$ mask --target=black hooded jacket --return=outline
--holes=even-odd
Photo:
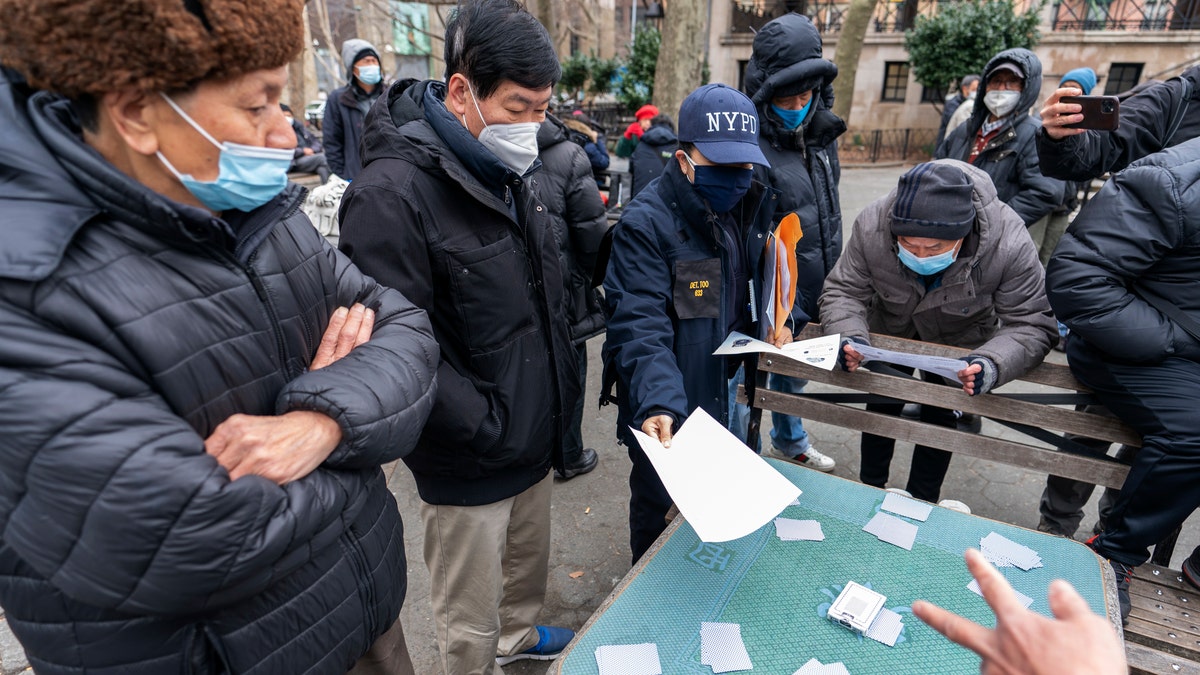
[[[632,177],[631,196],[636,196],[652,181],[661,175],[667,163],[671,161],[679,145],[677,137],[667,125],[652,126],[644,134],[630,157],[629,164]]]
[[[571,140],[563,123],[552,115],[548,115],[538,131],[539,158],[543,166],[531,179],[534,192],[551,214],[555,237],[559,247],[559,262],[564,274],[570,333],[573,342],[577,345],[604,331],[605,321],[601,295],[593,283],[600,245],[609,227],[604,205],[592,174],[589,158],[582,148]]]
[[[1020,215],[1028,228],[1062,203],[1065,187],[1063,182],[1043,175],[1039,167],[1036,138],[1041,123],[1028,114],[1039,95],[1042,78],[1042,66],[1036,55],[1027,49],[1013,48],[999,53],[990,60],[984,70],[971,117],[948,135],[937,151],[937,158],[950,158],[968,162],[979,132],[990,115],[985,103],[986,84],[1000,63],[1013,63],[1024,75],[1024,86],[1016,107],[1004,120],[1000,129],[979,155],[974,163],[991,177],[1000,199]]]
[[[760,146],[771,167],[754,166],[756,178],[781,193],[772,219],[776,225],[789,213],[797,213],[804,235],[796,246],[798,304],[813,321],[818,320],[818,301],[825,278],[841,255],[843,242],[839,192],[840,170],[836,144],[837,138],[846,131],[846,124],[830,110],[833,104],[832,82],[837,73],[836,65],[822,57],[822,44],[819,32],[806,16],[789,14],[769,22],[755,37],[753,55],[747,68],[745,89],[758,108],[761,123]],[[798,129],[787,129],[771,110],[771,101],[778,90],[815,92],[809,113]]]
[[[67,101],[43,92],[31,95],[6,72],[0,83],[0,281],[0,550],[0,602],[34,669],[41,674],[282,673],[343,673],[396,619],[404,597],[406,577],[401,523],[379,466],[410,450],[432,405],[437,352],[428,318],[396,292],[379,286],[326,244],[299,209],[304,191],[295,185],[252,213],[228,212],[219,220],[208,211],[168,200],[121,173],[85,143]],[[332,455],[308,476],[282,486],[253,475],[232,481],[203,444],[216,426],[235,414],[270,416],[294,410],[321,411],[339,422],[344,438]],[[307,370],[333,311],[360,301],[378,308],[371,340],[323,370]]]
[[[547,476],[552,462],[561,467],[563,412],[573,407],[579,394],[576,355],[568,334],[563,280],[551,216],[522,179],[484,148],[444,106],[445,83],[426,80],[407,87],[393,86],[368,113],[364,136],[364,169],[342,197],[340,246],[358,266],[429,312],[442,355],[437,401],[415,450],[404,459],[414,475],[421,498],[428,503],[469,506],[493,503],[518,494]]]

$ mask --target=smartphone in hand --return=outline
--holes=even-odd
[[[1111,131],[1118,129],[1119,121],[1120,102],[1117,96],[1105,96],[1065,96],[1060,99],[1060,103],[1073,103],[1081,106],[1081,113],[1085,117],[1082,121],[1072,124],[1063,125],[1064,128],[1090,129]]]

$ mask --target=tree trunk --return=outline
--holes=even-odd
[[[315,59],[315,55],[308,11],[306,7],[303,13],[304,31],[304,46],[300,53],[294,61],[288,65],[288,86],[281,99],[292,108],[294,116],[298,119],[303,119],[305,106],[307,102],[316,98],[318,90]]]
[[[701,84],[707,30],[707,0],[673,0],[666,11],[668,15],[663,21],[661,45],[656,63],[654,89],[654,101],[659,109],[677,119],[679,107],[686,96]]]
[[[865,37],[878,0],[850,0],[849,7],[845,14],[833,61],[838,66],[838,75],[833,84],[835,99],[833,112],[851,125],[850,118],[858,64]]]

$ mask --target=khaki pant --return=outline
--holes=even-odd
[[[357,660],[348,675],[415,675],[415,673],[406,644],[400,619],[397,619],[391,627],[375,641],[365,654]]]
[[[431,598],[442,670],[447,675],[487,675],[499,671],[494,658],[523,652],[537,644],[536,620],[544,602],[548,571],[552,478],[549,474],[541,481],[517,496],[491,504],[465,507],[422,503],[421,515],[424,526],[424,556],[431,575]]]

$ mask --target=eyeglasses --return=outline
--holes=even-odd
[[[1016,91],[1021,91],[1023,88],[1023,80],[1015,77],[994,77],[987,82],[987,91],[1001,91],[1005,90]]]

